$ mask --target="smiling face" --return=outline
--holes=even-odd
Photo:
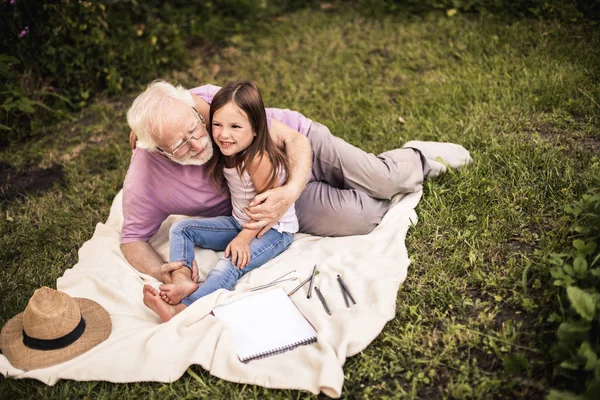
[[[254,139],[254,130],[245,112],[231,100],[222,107],[215,111],[212,118],[212,137],[224,156],[231,156],[240,152],[248,148]]]
[[[173,100],[162,112],[162,137],[154,139],[165,155],[174,162],[184,165],[201,165],[206,163],[213,155],[213,147],[205,125],[197,113],[190,105],[178,100]]]

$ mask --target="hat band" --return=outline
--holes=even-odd
[[[48,340],[33,338],[27,335],[23,329],[23,341],[24,345],[32,349],[39,350],[54,350],[66,347],[73,343],[82,336],[86,328],[85,321],[82,316],[79,324],[71,332],[64,336],[56,339]]]

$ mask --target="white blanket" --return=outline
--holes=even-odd
[[[406,277],[409,260],[405,244],[408,228],[417,221],[414,209],[420,199],[422,191],[393,199],[398,203],[390,209],[379,226],[368,235],[336,238],[326,238],[297,234],[291,247],[280,256],[243,277],[232,291],[220,290],[196,302],[167,323],[161,324],[159,318],[143,304],[143,284],[149,282],[157,288],[159,283],[151,277],[141,274],[128,264],[120,249],[120,229],[123,221],[121,192],[114,199],[106,224],[97,224],[93,237],[83,245],[79,252],[79,262],[57,281],[57,288],[75,297],[89,298],[104,306],[111,316],[113,328],[111,336],[104,342],[77,358],[53,367],[25,372],[12,367],[4,356],[0,355],[0,373],[15,378],[35,378],[52,386],[59,379],[129,382],[148,381],[171,382],[181,377],[190,365],[198,364],[215,376],[231,381],[268,387],[306,390],[316,394],[320,392],[337,399],[341,394],[344,377],[342,366],[347,358],[360,352],[379,335],[388,320],[394,319],[397,290]],[[288,352],[244,364],[238,361],[227,326],[209,313],[214,307],[244,295],[246,289],[271,281],[291,270],[302,280],[309,276],[315,263],[320,271],[316,283],[326,299],[333,314],[328,317],[316,295],[308,299],[300,291],[291,298],[318,332],[318,343],[300,347]],[[411,142],[411,146],[420,148],[431,162],[440,154],[449,166],[458,167],[471,161],[468,152],[460,146],[452,145],[436,149],[426,142]],[[168,259],[168,231],[173,222],[181,217],[173,216],[166,220],[151,242],[164,259]],[[214,265],[220,254],[196,248],[196,257],[203,278]],[[337,274],[342,275],[357,303],[347,309],[336,279]],[[280,284],[287,292],[296,286],[298,282],[291,281]],[[438,163],[441,173],[446,166]]]
[[[122,193],[115,197],[107,223],[97,225],[93,237],[83,245],[79,252],[79,262],[58,280],[56,288],[76,297],[90,298],[105,307],[112,317],[113,331],[108,340],[75,359],[53,367],[25,372],[12,367],[4,356],[0,355],[0,373],[17,378],[35,378],[52,386],[58,379],[99,380],[115,382],[153,381],[172,382],[181,377],[190,365],[198,364],[217,377],[236,382],[261,385],[266,387],[298,389],[340,397],[344,376],[342,367],[347,357],[359,353],[380,333],[387,321],[394,319],[396,298],[399,286],[406,276],[409,260],[404,242],[409,226],[416,221],[415,207],[421,196],[420,192],[406,196],[388,212],[380,225],[369,235],[338,238],[323,238],[300,234],[296,235],[292,246],[280,256],[243,277],[232,292],[220,290],[196,302],[167,323],[161,324],[159,318],[142,303],[142,289],[145,282],[159,283],[150,277],[141,275],[127,263],[119,247],[120,229],[122,222]],[[332,316],[328,316],[315,295],[308,299],[300,291],[291,298],[318,332],[318,342],[278,355],[243,364],[237,358],[229,332],[224,324],[210,314],[212,308],[242,294],[245,289],[273,280],[291,270],[302,280],[308,276],[316,263],[320,272],[315,280],[331,308]],[[179,217],[170,217],[151,241],[164,258],[168,260],[168,228]],[[196,256],[203,276],[213,265],[220,254],[207,250],[197,249]],[[342,275],[358,304],[346,307],[336,279],[337,274]],[[280,284],[287,292],[296,286],[298,282],[291,281]]]

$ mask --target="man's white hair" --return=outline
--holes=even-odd
[[[146,149],[149,151],[155,151],[157,144],[155,139],[161,139],[163,131],[162,110],[168,108],[174,99],[185,103],[194,106],[193,98],[190,92],[186,89],[179,85],[175,86],[163,80],[155,80],[148,85],[147,89],[136,98],[127,113],[127,121],[130,128],[134,131],[137,136],[137,147]]]

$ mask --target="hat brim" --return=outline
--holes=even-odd
[[[0,333],[0,348],[13,367],[26,371],[34,369],[44,368],[68,361],[86,352],[108,338],[112,330],[112,325],[110,317],[107,311],[97,303],[91,300],[82,298],[73,298],[79,306],[81,314],[87,324],[84,333],[73,343],[63,348],[54,350],[41,350],[31,349],[23,344],[23,313],[18,314],[7,322]]]

